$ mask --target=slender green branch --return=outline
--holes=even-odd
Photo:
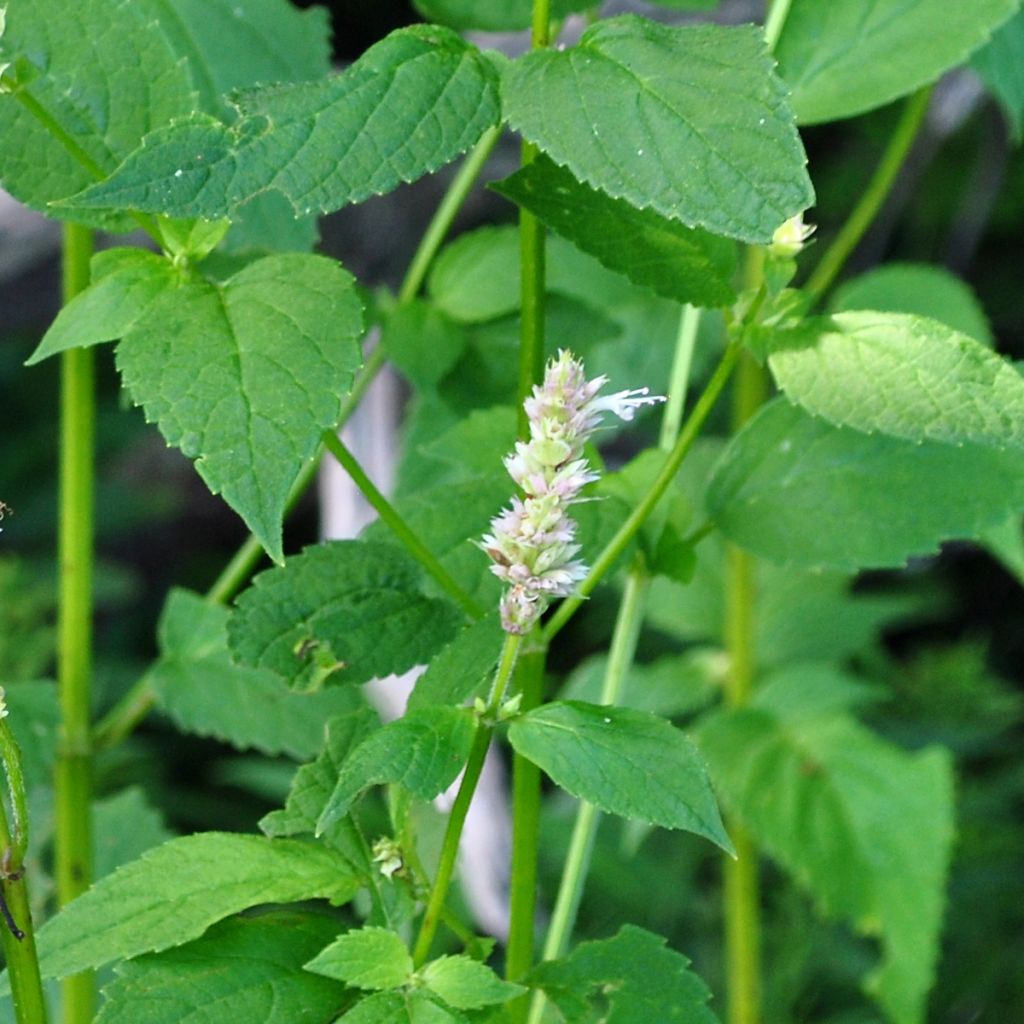
[[[457,857],[459,844],[466,816],[477,786],[493,733],[493,721],[499,712],[516,661],[521,637],[508,633],[505,640],[486,710],[480,721],[458,791],[448,819],[438,866],[413,952],[414,964],[418,967],[426,962],[440,921]]]
[[[443,590],[474,620],[483,616],[484,610],[451,576],[445,568],[404,521],[391,504],[373,483],[343,441],[332,431],[324,434],[323,443],[347,473],[380,517],[410,553],[434,579]]]
[[[581,583],[577,596],[566,598],[543,627],[542,638],[547,644],[561,630],[620,556],[661,499],[696,440],[703,425],[730,377],[742,350],[739,342],[733,341],[728,346],[719,364],[686,421],[667,460],[650,488],[597,558],[587,576]]]
[[[831,286],[879,211],[892,188],[921,126],[930,102],[932,87],[927,87],[910,96],[906,102],[901,117],[870,181],[847,220],[814,269],[804,287],[809,306],[816,304]]]
[[[772,0],[765,25],[765,40],[769,51],[774,51],[780,37],[792,4],[792,0]]]
[[[692,364],[692,360],[700,322],[701,310],[687,303],[682,309],[676,343],[675,353],[659,437],[659,448],[670,452],[680,431]]]

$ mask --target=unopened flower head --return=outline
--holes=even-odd
[[[630,421],[639,407],[664,401],[661,396],[649,396],[646,388],[603,396],[598,393],[608,380],[603,376],[587,381],[582,363],[564,350],[548,364],[542,385],[536,386],[524,404],[529,424],[529,441],[519,441],[504,464],[524,495],[513,499],[510,507],[491,520],[491,530],[479,544],[492,560],[492,572],[509,585],[501,601],[502,626],[508,633],[525,634],[538,620],[551,599],[571,595],[588,570],[576,557],[580,547],[575,542],[576,523],[567,513],[585,485],[598,478],[583,455],[584,445],[599,425],[604,412],[609,412]]]
[[[770,255],[777,258],[793,258],[801,252],[809,238],[814,233],[816,226],[804,224],[802,214],[798,214],[785,222],[774,232],[772,241],[768,247]]]

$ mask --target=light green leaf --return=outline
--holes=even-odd
[[[910,442],[830,426],[781,400],[770,403],[733,439],[714,472],[708,496],[709,512],[729,539],[761,557],[808,567],[845,569],[901,567],[910,556],[931,554],[942,540],[974,537],[1024,507],[1024,451]]]
[[[288,839],[272,840],[250,835],[219,833],[203,833],[171,840],[101,880],[44,924],[37,934],[42,977],[63,977],[119,959],[160,951],[198,937],[213,923],[246,908],[268,903],[282,903],[319,898],[341,905],[351,899],[358,886],[345,860],[326,847]]]
[[[272,190],[285,195],[297,215],[329,211],[386,191],[441,167],[472,146],[499,118],[497,74],[489,60],[448,29],[425,24],[399,29],[374,46],[344,73],[324,81],[270,86],[238,95],[239,118],[231,128],[211,118],[195,117],[152,133],[112,176],[74,200],[87,208],[130,208],[212,220],[227,215],[246,200]]]
[[[86,347],[124,337],[148,311],[161,294],[174,286],[177,275],[171,263],[163,257],[143,250],[131,248],[116,248],[98,253],[91,261],[91,284],[62,309],[25,365],[32,365],[49,356],[71,348]]]
[[[421,800],[431,800],[452,784],[467,761],[475,734],[476,724],[472,710],[446,707],[429,707],[410,712],[369,735],[354,749],[342,765],[335,787],[318,821],[317,834],[323,832],[346,814],[353,801],[364,789],[377,784],[402,784]]]
[[[336,982],[301,971],[302,964],[337,933],[337,924],[329,917],[276,912],[253,918],[233,918],[214,925],[206,935],[177,949],[139,958],[118,966],[118,978],[104,988],[105,1001],[95,1024],[223,1024],[227,1022],[259,1022],[263,1024],[294,1024],[299,1020],[313,1024],[327,1024],[335,1018],[344,998],[344,987]]]
[[[806,321],[799,328],[777,332],[769,338],[769,364],[778,383],[791,401],[832,423],[868,432],[879,431],[897,438],[995,446],[1024,445],[1024,376],[1010,363],[976,341],[933,320],[897,313],[851,312]]]
[[[605,1024],[650,1024],[654,1022],[685,1022],[689,1024],[717,1024],[717,1018],[707,1005],[711,993],[700,977],[691,971],[686,957],[666,947],[665,939],[633,925],[625,925],[613,938],[582,943],[568,957],[541,964],[530,975],[531,984],[542,988],[559,1010],[567,1024],[584,1024],[599,1019]]]
[[[513,720],[508,737],[516,752],[537,764],[563,789],[607,812],[702,835],[729,852],[733,850],[722,824],[702,760],[685,734],[655,715],[630,709],[573,702],[553,702]]]
[[[914,314],[935,320],[990,347],[993,343],[992,331],[985,313],[973,291],[963,280],[941,267],[927,264],[903,263],[888,263],[851,280],[836,290],[831,302],[831,312],[862,310]]]
[[[750,709],[719,714],[700,727],[699,739],[724,800],[761,846],[811,892],[825,913],[850,920],[863,931],[880,936],[884,962],[871,978],[870,987],[891,1018],[899,1024],[918,1024],[923,1020],[925,997],[933,979],[953,830],[952,774],[948,752],[934,748],[911,755],[878,738],[843,714],[786,714],[783,705],[800,708],[799,692],[786,701],[756,701]]]
[[[814,202],[802,147],[759,28],[702,25],[673,28],[633,16],[605,19],[587,30],[575,48],[530,53],[509,65],[502,82],[505,113],[510,125],[581,181],[616,198],[696,228],[750,242],[767,242],[780,224]]]
[[[388,990],[398,988],[406,984],[413,972],[412,958],[401,938],[393,930],[377,927],[366,927],[346,932],[325,948],[314,958],[304,965],[305,970],[339,980],[359,989]]]
[[[242,750],[254,748],[272,756],[284,753],[299,760],[315,757],[324,742],[324,723],[333,716],[353,709],[361,703],[361,696],[347,688],[334,688],[312,693],[297,692],[272,671],[235,665],[230,659],[227,637],[228,610],[187,591],[171,590],[159,626],[161,657],[146,676],[160,706],[183,731],[218,738]]]
[[[281,561],[281,523],[288,492],[306,462],[315,452],[323,431],[337,423],[343,395],[349,390],[354,370],[360,363],[361,306],[351,277],[334,261],[315,256],[288,254],[256,260],[221,285],[192,278],[164,291],[125,335],[117,350],[117,362],[133,400],[144,407],[147,419],[157,422],[166,439],[196,461],[196,468],[214,493],[219,493],[236,510],[274,559]]]
[[[4,138],[0,161],[0,182],[23,203],[51,215],[82,217],[80,211],[58,210],[49,203],[76,193],[112,171],[140,143],[146,132],[194,109],[195,98],[187,68],[179,59],[160,27],[162,3],[158,0],[83,0],[70,5],[63,0],[7,0],[5,29],[0,37],[0,66],[10,63],[4,79],[18,81],[13,94],[0,92],[0,137]],[[88,222],[123,232],[137,226],[127,218],[91,215]]]
[[[882,105],[936,80],[942,73],[959,64],[987,40],[991,33],[1017,9],[1019,0],[978,0],[950,5],[943,0],[876,0],[866,5],[863,0],[794,0],[776,50],[781,74],[791,88],[793,109],[802,123],[815,123],[853,116]]]
[[[988,44],[974,54],[971,64],[1000,103],[1008,121],[1013,139],[1019,144],[1024,127],[1024,10],[1021,10],[994,33]]]
[[[342,1017],[345,1024],[467,1024],[467,1018],[457,1011],[444,1007],[423,991],[412,990],[403,992],[388,991],[375,993],[362,1000]]]
[[[410,711],[434,705],[459,705],[474,696],[493,671],[497,662],[504,636],[497,613],[492,613],[464,629],[441,651],[431,661],[425,673],[418,679],[406,705]]]
[[[149,850],[172,838],[173,833],[168,830],[161,814],[149,804],[143,791],[136,785],[95,803],[93,829],[94,878],[103,878],[119,867],[136,859]]]
[[[429,295],[442,312],[457,322],[480,323],[508,314],[519,308],[518,232],[505,227],[488,226],[467,233],[445,247],[432,265],[427,282]]]
[[[641,208],[583,185],[568,171],[542,156],[492,188],[529,211],[551,228],[611,268],[665,297],[699,306],[724,306],[736,298],[730,283],[736,268],[736,252],[734,243],[701,230],[691,229],[652,210]]]
[[[522,986],[501,980],[492,969],[466,955],[443,956],[425,965],[418,973],[424,985],[448,1004],[459,1009],[471,1010],[490,1005],[504,1003],[526,991]]]
[[[403,672],[417,664],[424,663],[453,635],[462,617],[449,602],[424,596],[422,571],[401,548],[352,540],[315,545],[289,560],[286,566],[261,573],[240,597],[229,623],[229,641],[234,658],[242,665],[272,670],[296,687],[315,688],[327,679],[335,683],[362,683],[374,677]]]

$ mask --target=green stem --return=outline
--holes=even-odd
[[[620,556],[661,499],[696,440],[703,425],[731,375],[742,349],[739,341],[733,341],[728,346],[720,362],[685,423],[667,460],[650,488],[597,558],[587,576],[581,583],[576,596],[566,598],[547,622],[542,631],[542,638],[546,644],[561,630]]]
[[[91,884],[93,846],[91,812],[92,780],[91,719],[93,521],[94,410],[94,349],[71,349],[61,355],[61,445],[60,460],[58,669],[61,722],[55,773],[55,870],[58,905],[65,906]],[[75,224],[64,228],[64,304],[88,286],[92,233]],[[62,983],[65,1024],[86,1024],[92,1020],[95,1004],[93,975],[87,972],[68,978]]]
[[[486,710],[480,721],[458,791],[448,819],[437,870],[428,900],[413,953],[414,964],[417,968],[426,962],[440,921],[457,857],[460,840],[467,813],[476,789],[494,730],[493,721],[500,709],[515,664],[521,638],[510,633],[505,640]]]
[[[659,447],[665,451],[670,451],[679,435],[690,376],[693,355],[700,322],[701,312],[699,308],[688,304],[683,306],[677,337],[675,353],[659,438]]]
[[[932,89],[928,86],[908,98],[897,126],[869,183],[847,220],[813,271],[804,287],[809,307],[817,303],[832,284],[879,211],[891,189],[916,137],[929,105]]]
[[[443,590],[474,620],[483,617],[484,610],[451,576],[438,560],[399,515],[395,509],[369,478],[350,450],[334,432],[330,431],[324,434],[323,443],[347,473],[380,517],[410,553],[434,579]]]
[[[772,0],[765,25],[765,39],[769,52],[774,51],[789,13],[793,0]]]

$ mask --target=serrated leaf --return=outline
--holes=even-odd
[[[432,659],[425,672],[417,681],[406,705],[410,711],[434,705],[459,705],[474,696],[493,671],[499,656],[504,635],[497,614],[493,613],[464,629],[441,651]]]
[[[574,49],[530,53],[509,65],[503,78],[503,104],[509,124],[581,181],[616,198],[696,228],[750,242],[767,242],[780,224],[814,202],[803,150],[788,109],[782,84],[775,78],[760,30],[753,26],[737,28],[703,25],[672,28],[633,16],[605,19],[588,29]]]
[[[431,800],[452,784],[467,761],[476,731],[476,719],[471,710],[446,707],[429,707],[410,712],[366,737],[351,753],[342,765],[335,787],[318,821],[317,832],[322,833],[346,814],[352,802],[364,789],[377,784],[401,784],[422,800]]]
[[[344,987],[336,982],[301,971],[302,964],[337,933],[337,924],[329,917],[277,912],[254,918],[234,918],[214,925],[206,935],[177,949],[139,958],[118,966],[118,978],[104,988],[105,1001],[95,1024],[221,1024],[226,1021],[258,1021],[262,1024],[292,1024],[299,1019],[310,1024],[327,1024],[335,1018],[344,998]]]
[[[664,719],[643,711],[573,702],[552,702],[513,720],[508,737],[516,752],[537,764],[563,789],[607,812],[702,835],[729,852],[733,849],[724,830],[702,759],[688,738]]]
[[[172,589],[160,621],[161,657],[146,676],[160,706],[183,731],[215,737],[243,750],[254,748],[272,756],[284,753],[299,760],[315,757],[324,742],[324,721],[356,707],[362,698],[347,689],[334,688],[314,693],[297,692],[271,671],[238,666],[230,660],[227,637],[228,610],[187,591]]]
[[[974,0],[970,3],[950,5],[943,0],[875,0],[867,5],[861,0],[794,0],[776,50],[781,74],[792,90],[792,105],[800,122],[809,124],[849,117],[883,105],[937,79],[943,72],[963,62],[976,49],[1017,9],[1018,0]]]
[[[117,868],[136,859],[149,850],[171,839],[173,834],[165,825],[162,815],[149,804],[143,791],[138,786],[132,786],[94,804],[93,834],[94,878],[103,878]]]
[[[724,800],[761,846],[815,896],[826,913],[849,919],[866,932],[880,935],[885,957],[869,983],[880,1003],[897,1024],[918,1024],[923,1020],[925,997],[933,979],[953,829],[952,775],[948,752],[935,748],[909,755],[877,737],[843,714],[786,714],[783,706],[800,707],[799,693],[783,704],[777,699],[741,711],[721,713],[703,724],[698,735]]]
[[[174,286],[177,276],[172,264],[162,256],[139,249],[117,248],[101,252],[92,258],[90,268],[91,284],[63,307],[25,365],[32,365],[51,355],[76,347],[82,348],[124,337],[148,311],[161,294]]]
[[[275,190],[287,198],[297,215],[335,210],[434,171],[470,148],[499,118],[497,75],[491,62],[447,28],[415,24],[393,32],[341,74],[327,80],[265,87],[240,94],[236,101],[240,116],[231,128],[211,118],[195,117],[152,133],[112,176],[73,200],[84,208],[125,208],[156,211],[175,216],[218,219],[256,195]]]
[[[897,313],[851,312],[806,321],[799,328],[777,332],[768,338],[769,364],[776,380],[791,401],[832,423],[868,432],[879,431],[897,438],[995,446],[1024,445],[1024,376],[1010,363],[976,341],[933,320]]]
[[[462,617],[449,601],[425,597],[423,573],[402,549],[388,545],[355,541],[339,541],[310,547],[283,566],[260,574],[238,600],[228,628],[231,651],[240,664],[271,670],[293,685],[309,685],[311,673],[323,672],[332,683],[362,683],[373,677],[399,673],[426,661],[453,635]]]
[[[166,439],[196,461],[197,470],[214,493],[220,493],[240,515],[274,559],[281,561],[281,523],[288,492],[307,460],[315,454],[322,432],[337,422],[343,396],[361,359],[358,342],[362,329],[361,306],[351,277],[334,260],[290,253],[254,261],[221,285],[193,278],[164,291],[124,336],[117,350],[117,362],[133,400],[144,407],[148,419],[157,423]]]
[[[1024,9],[1015,15],[993,34],[988,44],[974,54],[970,63],[999,102],[1006,116],[1014,142],[1020,143],[1024,126]]]
[[[418,973],[425,987],[432,991],[446,1003],[459,1009],[471,1010],[505,1002],[525,992],[523,986],[504,981],[490,968],[466,955],[443,956],[425,965]]]
[[[412,990],[403,992],[377,992],[362,1000],[342,1017],[346,1024],[467,1024],[467,1018],[456,1010],[444,1007],[423,991]]]
[[[532,13],[532,0],[413,0],[413,6],[429,21],[449,26],[460,31],[473,30],[504,32],[530,28]],[[553,0],[550,4],[550,18],[558,19],[590,6],[590,0]]]
[[[48,204],[78,192],[113,170],[141,141],[147,132],[194,109],[195,99],[189,74],[160,27],[162,4],[156,0],[86,0],[70,5],[62,0],[7,0],[5,29],[0,37],[0,65],[12,64],[5,77],[17,79],[14,94],[0,93],[0,136],[4,141],[0,162],[0,182],[22,202],[52,216],[69,215]],[[114,230],[126,231],[138,225],[126,218],[92,214],[88,222]]]
[[[63,977],[117,960],[180,945],[201,935],[211,924],[241,910],[266,903],[281,903],[320,898],[339,904],[349,901],[359,886],[346,862],[335,852],[323,846],[287,839],[271,840],[255,836],[223,833],[203,833],[170,840],[101,880],[44,924],[37,934],[42,977]]]
[[[558,1009],[567,1024],[586,1024],[599,1018],[603,1024],[649,1024],[654,1021],[682,1024],[716,1024],[717,1018],[707,1005],[711,992],[701,978],[691,971],[687,958],[667,947],[664,938],[632,925],[625,925],[613,938],[582,943],[567,957],[541,964],[530,975],[531,984],[543,989]]]
[[[834,427],[780,400],[770,403],[732,440],[713,474],[708,493],[708,511],[732,541],[763,558],[808,567],[845,569],[901,567],[910,556],[931,554],[942,540],[974,537],[1024,507],[1024,454],[1021,450],[911,442]]]
[[[304,965],[305,970],[339,980],[358,988],[376,990],[388,990],[401,987],[408,982],[413,971],[412,958],[403,940],[393,930],[377,927],[366,927],[346,932],[325,948],[319,954]]]
[[[830,304],[832,312],[863,310],[912,314],[933,319],[990,347],[993,343],[992,331],[984,311],[970,286],[944,268],[928,264],[902,263],[895,262],[883,265],[845,283],[837,289]]]
[[[730,283],[736,268],[736,246],[729,240],[684,225],[649,209],[640,209],[625,200],[612,198],[581,183],[566,169],[541,156],[510,177],[490,187],[535,215],[538,219],[613,270],[667,298],[699,306],[717,307],[729,304],[736,298]]]

